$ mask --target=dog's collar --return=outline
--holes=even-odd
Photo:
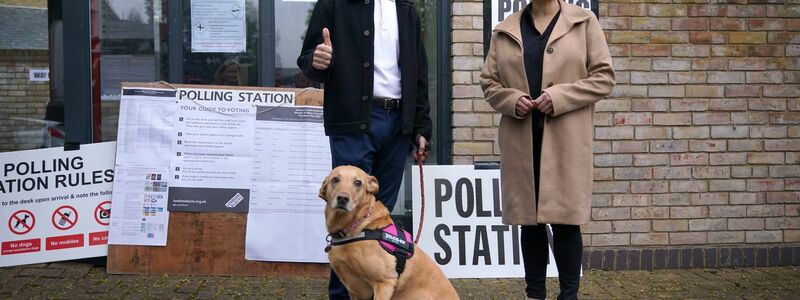
[[[361,224],[367,219],[371,216],[371,213],[374,206],[374,203],[369,209],[365,216],[359,219],[357,219],[350,223],[348,226],[341,230],[330,235],[333,237],[336,238],[342,238],[346,237],[348,233],[349,233]]]

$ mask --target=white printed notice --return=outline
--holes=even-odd
[[[324,222],[324,204],[318,196],[319,187],[330,170],[331,155],[328,140],[324,133],[321,107],[259,107],[256,124],[254,146],[253,177],[251,188],[252,199],[247,219],[245,259],[251,260],[323,263],[329,261],[323,250],[327,244],[325,239],[327,235]]]
[[[502,212],[499,169],[483,170],[468,165],[450,166],[426,166],[424,168],[424,183],[426,199],[425,213],[419,245],[442,269],[448,278],[495,278],[524,277],[524,271],[521,251],[519,226],[502,225]],[[419,166],[412,166],[412,200],[414,228],[418,228],[421,203],[420,193]],[[552,235],[548,227],[548,237],[550,245],[549,262],[547,268],[547,277],[558,277],[552,251]]]
[[[191,41],[191,48],[192,52],[214,52],[219,53],[224,52],[233,53],[244,52],[246,47],[245,4],[245,0],[191,0],[191,24],[192,28]]]
[[[167,199],[174,128],[173,123],[176,114],[175,91],[162,89],[130,88],[123,88],[121,99],[117,148],[116,171],[117,176],[113,188],[114,192],[112,204],[112,210],[118,213],[112,215],[109,236],[109,244],[162,246],[166,245],[169,214],[167,207]]]
[[[173,144],[171,170],[171,185],[169,191],[169,211],[192,211],[197,212],[208,211],[247,212],[250,196],[251,169],[253,150],[253,130],[256,114],[256,105],[247,102],[203,101],[180,98],[177,111],[175,127],[176,142]]]
[[[61,147],[45,149],[0,153],[2,168],[0,180],[0,267],[103,256],[107,255],[108,227],[111,211],[112,183],[114,179],[114,142],[81,145],[80,150],[64,151]]]

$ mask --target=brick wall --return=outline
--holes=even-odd
[[[43,125],[40,121],[44,118],[46,105],[49,99],[49,82],[29,82],[29,68],[35,68],[44,69],[49,68],[49,56],[48,51],[38,50],[0,50],[0,142],[0,152],[41,148],[43,141]]]
[[[778,4],[759,4],[767,1],[732,1],[728,4],[708,4],[715,1],[679,0],[657,0],[639,4],[624,0],[601,0],[600,15],[617,73],[617,85],[610,97],[596,104],[595,125],[595,178],[592,221],[583,228],[585,244],[591,249],[626,249],[739,246],[780,246],[800,242],[800,6],[797,1],[769,1]],[[499,150],[495,142],[499,116],[485,103],[478,83],[483,51],[483,1],[453,1],[453,105],[454,163],[466,164],[481,160],[498,160]]]

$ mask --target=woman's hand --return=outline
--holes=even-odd
[[[537,103],[534,102],[530,97],[526,95],[519,98],[516,104],[515,111],[517,116],[520,117],[524,117],[530,113],[531,111],[537,107]]]
[[[539,111],[546,115],[550,115],[554,112],[553,105],[552,101],[547,93],[543,93],[535,100],[533,100],[535,107],[539,109]]]

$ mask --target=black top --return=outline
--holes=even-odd
[[[525,9],[522,15],[520,23],[523,41],[524,65],[528,82],[530,96],[536,99],[542,92],[542,72],[543,58],[550,35],[560,15],[560,11],[556,13],[543,34],[538,31],[534,26],[530,12],[530,9]],[[538,109],[534,109],[531,113],[533,120],[533,136],[534,184],[536,204],[538,205],[539,186],[541,151],[545,117]]]
[[[374,1],[366,0],[319,0],[316,4],[311,15],[300,55],[297,60],[298,66],[306,77],[314,81],[325,83],[323,108],[324,112],[324,125],[326,134],[359,134],[368,133],[373,105],[373,71],[374,34],[373,13]],[[401,109],[403,122],[402,129],[404,134],[424,135],[430,142],[432,127],[432,122],[429,115],[427,58],[422,40],[420,18],[415,4],[407,0],[396,0],[399,41],[399,66],[401,74]],[[333,47],[333,59],[327,70],[315,70],[312,65],[314,51],[317,45],[323,42],[322,28],[329,28]]]

